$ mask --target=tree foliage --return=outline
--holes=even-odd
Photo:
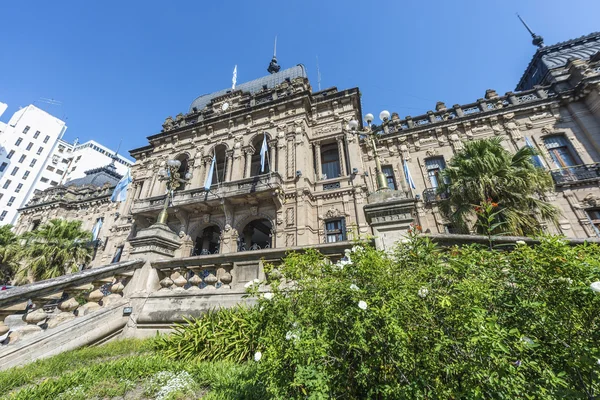
[[[556,223],[560,215],[559,209],[543,200],[545,194],[553,189],[553,183],[550,173],[533,165],[532,158],[537,153],[529,147],[524,147],[512,154],[501,146],[502,138],[492,138],[466,142],[463,149],[456,154],[441,173],[442,181],[438,189],[438,193],[447,193],[447,198],[439,202],[440,209],[458,231],[469,233],[471,222],[476,218],[474,207],[486,202],[498,203],[498,222],[505,222],[498,226],[498,231],[518,235],[529,235],[541,232],[541,222]],[[480,226],[476,224],[472,227],[480,234]]]
[[[70,221],[59,219],[54,219],[32,231],[27,232],[20,237],[24,244],[18,254],[21,266],[17,273],[17,281],[48,279],[60,276],[70,272],[78,271],[79,265],[88,262],[91,258],[92,249],[89,244],[91,239],[91,233],[81,229],[82,221]]]
[[[16,264],[18,258],[17,255],[19,251],[19,247],[17,237],[12,230],[12,225],[4,225],[0,227],[0,283],[6,283],[10,281],[14,275]]]

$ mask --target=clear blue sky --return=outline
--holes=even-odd
[[[358,86],[362,90],[364,112],[378,113],[383,107],[404,116],[421,114],[433,108],[438,99],[448,104],[467,103],[482,97],[488,87],[503,93],[514,88],[535,51],[529,36],[515,16],[517,10],[535,31],[551,44],[600,30],[600,0],[546,0],[420,1],[290,0],[268,1],[155,1],[7,0],[1,5],[0,44],[0,101],[10,104],[3,121],[21,106],[33,103],[61,118],[67,118],[68,128],[65,139],[94,139],[114,149],[123,138],[122,151],[146,145],[146,137],[159,132],[165,117],[187,111],[192,100],[199,95],[230,86],[234,64],[238,64],[238,84],[264,75],[272,53],[274,35],[278,35],[278,59],[283,68],[302,63],[307,67],[313,88],[317,88],[316,59],[318,54],[323,87],[336,86],[341,89]],[[52,98],[62,102],[61,107],[40,103],[39,98]]]

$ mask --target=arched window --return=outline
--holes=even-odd
[[[263,135],[259,135],[253,140],[252,145],[255,150],[254,154],[252,155],[250,176],[255,176],[265,174],[271,171],[270,158],[268,145],[265,144],[265,136],[268,143],[269,138],[264,133]],[[263,154],[264,152],[264,169],[262,168],[263,162]],[[263,151],[264,143],[266,147]]]
[[[212,177],[212,185],[225,182],[226,172],[226,146],[220,145],[215,148],[215,152],[216,160]]]
[[[220,238],[221,232],[220,228],[216,225],[212,225],[203,229],[201,233],[196,237],[195,244],[192,254],[194,256],[200,255],[217,254],[220,252]]]
[[[257,219],[248,223],[241,232],[238,241],[238,251],[258,250],[262,249],[271,248],[272,244],[272,225],[270,221],[266,219]]]

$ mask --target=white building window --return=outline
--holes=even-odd
[[[14,150],[11,150],[7,155],[7,159],[11,159],[14,154]]]
[[[6,168],[8,164],[5,162],[3,162],[0,166],[0,172],[3,172]]]
[[[30,130],[30,126],[26,126],[23,131],[24,135],[25,134]]]
[[[34,137],[34,139],[39,137],[40,133],[40,131],[36,131],[33,137]]]
[[[45,143],[47,143],[50,138],[49,134],[48,136],[47,134],[43,141]]]
[[[7,189],[10,185],[11,184],[11,180],[6,180],[3,186],[3,189]]]
[[[39,148],[36,154],[39,155],[43,152],[43,147],[39,147]]]
[[[10,175],[13,176],[15,176],[19,169],[19,167],[14,167]]]
[[[22,138],[18,138],[15,144],[15,146],[19,146],[22,141]]]
[[[0,215],[0,221],[3,221],[5,218],[8,212],[6,211],[2,211],[2,213]]]
[[[15,191],[15,193],[19,193],[21,189],[23,186],[23,184],[21,183],[19,183],[16,188]]]
[[[7,206],[10,206],[8,207],[12,206],[12,205],[14,202],[16,198],[17,197],[14,196],[10,197],[9,202],[8,200]]]
[[[48,179],[44,177],[43,176],[40,180],[41,182],[46,183],[48,182]]]
[[[31,150],[31,149],[33,145],[33,143],[31,142],[27,145],[26,149],[27,151]]]
[[[30,164],[30,167],[33,167],[35,164],[37,160],[35,159],[33,159]]]
[[[22,179],[25,180],[27,179],[30,173],[30,171],[26,171],[23,176]]]

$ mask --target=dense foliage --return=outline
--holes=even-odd
[[[9,282],[13,278],[16,267],[17,254],[19,249],[17,237],[12,231],[12,225],[4,225],[0,227],[0,284]]]
[[[534,166],[531,158],[537,154],[535,150],[527,146],[523,147],[513,154],[503,148],[501,137],[466,142],[463,147],[449,162],[446,168],[441,171],[442,179],[437,193],[447,194],[447,198],[441,200],[438,205],[443,214],[450,220],[457,231],[467,233],[472,229],[481,234],[480,224],[470,225],[477,218],[474,208],[484,202],[493,202],[498,204],[497,222],[505,222],[497,226],[497,233],[504,232],[516,235],[531,235],[541,232],[541,221],[556,223],[561,212],[555,206],[543,200],[545,194],[554,189],[552,177],[545,169]]]
[[[79,265],[87,263],[91,259],[92,249],[90,245],[91,233],[81,230],[81,221],[70,221],[59,219],[54,219],[32,231],[25,233],[17,239],[23,242],[15,256],[21,265],[16,274],[17,282],[35,281],[42,279],[48,279],[60,276],[70,272],[74,272],[78,270]]]
[[[570,246],[559,238],[544,239],[540,245],[533,247],[520,243],[510,252],[471,246],[441,250],[426,239],[415,235],[391,256],[364,245],[355,246],[346,259],[333,264],[315,251],[289,255],[277,269],[267,268],[270,277],[268,293],[256,284],[248,289],[257,300],[256,310],[243,314],[259,321],[259,338],[249,346],[258,348],[253,357],[258,368],[255,384],[266,389],[273,398],[395,398],[418,399],[447,398],[533,398],[537,399],[592,398],[600,394],[600,297],[589,285],[600,279],[600,248],[595,245]],[[212,332],[215,336],[221,333],[212,316],[190,325],[190,331]],[[192,347],[180,347],[183,357],[194,355]],[[212,329],[199,328],[203,320],[208,321]],[[191,332],[186,340],[197,340]],[[242,337],[244,333],[236,332],[234,338]],[[241,326],[254,326],[248,322]]]

